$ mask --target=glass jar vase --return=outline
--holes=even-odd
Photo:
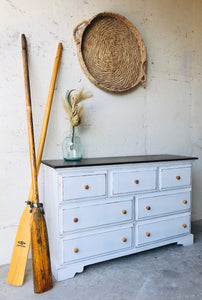
[[[80,138],[76,135],[75,131],[75,127],[72,127],[69,133],[65,138],[62,145],[63,156],[64,160],[71,161],[77,161],[82,159],[83,155],[83,147]]]

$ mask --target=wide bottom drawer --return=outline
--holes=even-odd
[[[186,234],[190,232],[190,215],[185,215],[187,216],[176,217],[171,219],[167,219],[162,221],[158,221],[150,223],[149,222],[145,223],[138,224],[136,228],[137,232],[137,246],[139,246],[143,244],[154,242],[160,240],[165,239],[179,235],[181,235]]]
[[[76,260],[88,258],[91,256],[94,256],[119,250],[123,250],[132,246],[132,227],[96,234],[94,234],[78,238],[73,238],[68,240],[64,239],[62,244],[63,256],[62,263],[65,263]]]

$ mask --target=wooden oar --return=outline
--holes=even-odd
[[[31,216],[30,211],[30,207],[27,205],[22,214],[19,224],[17,232],[10,265],[7,280],[8,283],[15,286],[20,286],[23,284],[29,251],[31,239],[30,222]],[[49,90],[45,112],[41,133],[37,155],[37,173],[39,172],[40,166],[44,145],[47,129],[49,118],[52,101],[57,75],[62,48],[62,44],[59,42],[58,46],[54,64],[50,85]],[[33,191],[31,185],[30,189],[29,198],[28,198],[30,202],[33,202]]]
[[[27,119],[28,133],[29,143],[30,161],[31,169],[32,185],[35,199],[34,204],[32,209],[31,228],[31,240],[32,262],[33,275],[34,293],[41,293],[49,290],[53,287],[51,269],[49,248],[47,228],[43,213],[41,209],[41,203],[39,203],[38,191],[37,174],[35,153],[34,136],[33,129],[32,112],[30,90],[29,77],[26,39],[24,34],[21,35],[22,49],[22,55],[24,76],[25,92]]]

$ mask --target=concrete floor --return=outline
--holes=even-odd
[[[16,287],[8,285],[6,281],[9,265],[0,266],[0,300],[19,300],[44,299],[55,300],[59,299],[76,300],[183,300],[202,300],[202,221],[193,222],[192,231],[195,235],[195,242],[193,246],[183,247],[175,244],[124,257],[86,267],[83,273],[77,274],[74,278],[60,282],[54,282],[54,288],[46,293],[40,294],[34,294],[32,283],[32,273],[30,261],[29,261],[26,272],[25,282],[22,287]]]

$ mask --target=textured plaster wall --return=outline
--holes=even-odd
[[[193,220],[202,219],[202,120],[201,116],[202,108],[201,96],[202,92],[202,2],[198,0],[155,0],[151,1],[147,0],[45,0],[41,1],[9,0],[0,0],[0,138],[0,189],[1,193],[0,202],[0,264],[9,263],[19,220],[25,206],[30,186],[30,173],[23,75],[21,53],[20,33],[25,33],[28,41],[30,75],[36,145],[38,144],[54,59],[58,43],[63,42],[63,52],[54,97],[43,158],[62,158],[61,145],[63,139],[68,128],[68,122],[62,107],[61,99],[67,89],[84,87],[93,92],[94,98],[86,101],[83,123],[78,130],[83,142],[86,157],[152,154],[166,153],[198,156],[199,160],[194,163],[193,174]],[[135,90],[123,95],[113,95],[100,90],[89,82],[81,69],[77,57],[76,48],[72,35],[74,27],[79,23],[102,11],[111,11],[124,15],[135,25],[141,34],[146,45],[148,56],[147,83]],[[43,200],[43,178],[41,173],[39,180],[40,192],[40,199]]]

